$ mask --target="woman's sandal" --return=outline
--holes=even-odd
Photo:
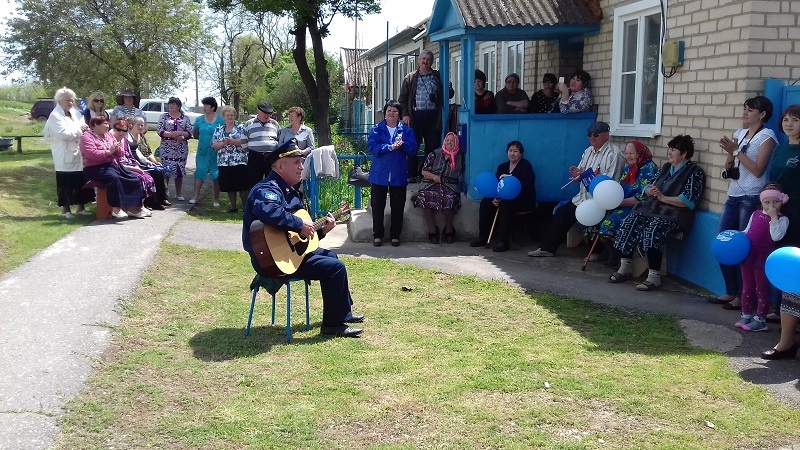
[[[450,244],[454,243],[455,239],[455,230],[453,227],[450,232],[444,231],[443,235],[444,237],[444,241],[449,244]]]
[[[382,243],[382,239],[380,238],[375,238],[373,241],[373,246],[377,247],[381,247]]]
[[[649,281],[646,280],[640,284],[636,285],[636,289],[640,291],[652,291],[657,290],[661,288],[661,285],[657,285]]]
[[[439,231],[438,227],[436,227],[434,232],[430,232],[428,233],[429,241],[430,243],[435,245],[440,243],[439,235]]]
[[[397,247],[401,244],[400,243],[399,239],[392,239],[391,241],[391,245],[394,247]]]
[[[621,283],[629,280],[633,278],[633,274],[623,274],[619,272],[615,272],[609,276],[608,281],[612,283]]]

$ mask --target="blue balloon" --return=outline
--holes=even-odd
[[[798,275],[800,272],[800,248],[794,247],[782,247],[772,252],[768,257],[765,264],[765,270],[767,277],[772,284],[783,292],[800,295],[800,278]]]
[[[589,187],[589,194],[593,194],[596,186],[603,181],[610,180],[611,180],[611,178],[605,175],[601,174],[593,177],[590,182]]]
[[[513,200],[520,194],[521,190],[521,183],[516,177],[512,176],[507,176],[498,181],[497,188],[497,193],[499,197],[504,200]]]
[[[736,265],[742,262],[746,258],[750,251],[750,240],[743,232],[735,230],[726,230],[721,232],[717,235],[712,243],[711,248],[713,256],[722,264],[727,265]]]
[[[475,188],[482,197],[495,198],[497,195],[498,181],[494,174],[487,172],[481,172],[476,176],[474,186]]]

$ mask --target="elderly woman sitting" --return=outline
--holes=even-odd
[[[459,142],[455,133],[450,132],[446,136],[442,147],[429,154],[424,163],[422,170],[423,181],[413,206],[423,208],[423,215],[428,231],[429,241],[433,244],[439,244],[439,230],[435,223],[433,215],[435,210],[441,210],[445,219],[445,226],[443,234],[444,242],[453,243],[455,239],[455,230],[453,224],[454,215],[460,207],[460,195],[458,186],[463,170],[462,158],[459,154]]]
[[[668,143],[668,161],[657,174],[655,182],[644,189],[647,199],[635,205],[630,215],[623,221],[617,234],[614,246],[623,255],[619,269],[608,278],[611,283],[619,283],[631,279],[633,274],[632,254],[636,249],[642,257],[646,253],[650,269],[646,280],[636,286],[637,290],[647,291],[659,289],[661,285],[660,274],[663,245],[668,238],[679,232],[688,230],[693,220],[696,205],[702,197],[705,181],[705,174],[701,168],[691,160],[694,152],[694,141],[689,135],[679,135]]]
[[[634,206],[646,198],[644,191],[655,179],[658,168],[652,160],[652,155],[648,147],[638,141],[634,140],[625,144],[624,155],[627,166],[623,171],[620,183],[624,192],[624,199],[618,207],[610,212],[600,225],[598,235],[608,249],[613,246],[613,242],[623,221],[631,212]],[[609,265],[619,263],[619,255],[613,250]]]

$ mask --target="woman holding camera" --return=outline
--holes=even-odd
[[[718,232],[725,230],[744,230],[752,213],[761,207],[759,192],[768,180],[767,167],[776,144],[777,140],[773,131],[763,125],[771,118],[773,106],[770,100],[761,95],[745,100],[742,121],[743,127],[736,131],[731,138],[724,136],[719,140],[719,147],[728,154],[721,177],[729,180],[728,197],[720,216]],[[726,287],[725,295],[708,300],[713,303],[721,303],[724,309],[741,310],[740,294],[742,285],[740,268],[737,264],[733,266],[720,264],[721,270]]]

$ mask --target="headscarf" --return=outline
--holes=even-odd
[[[638,156],[636,164],[629,166],[629,169],[626,175],[620,180],[620,184],[625,184],[627,183],[632,184],[635,182],[639,169],[643,167],[648,162],[652,160],[652,155],[648,147],[639,141],[635,140],[628,143],[632,144],[635,148]]]
[[[443,154],[447,156],[450,160],[450,164],[451,170],[455,170],[456,165],[455,158],[459,151],[459,140],[456,134],[450,131],[445,137],[444,143],[442,145],[442,150]],[[454,149],[448,149],[445,147],[447,138],[448,135],[452,135],[454,139]]]

